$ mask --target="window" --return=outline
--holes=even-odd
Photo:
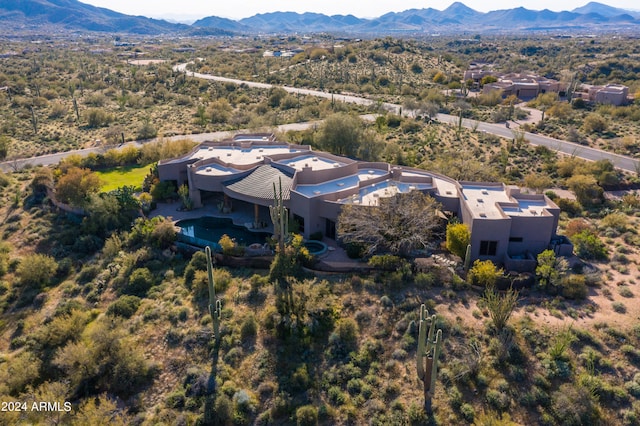
[[[510,237],[509,240],[509,242],[514,242],[518,243],[523,242],[523,237]]]
[[[479,255],[484,256],[495,256],[497,251],[497,246],[498,242],[496,241],[481,241],[480,244],[480,250]]]
[[[329,219],[325,219],[325,236],[328,238],[336,240],[336,225],[335,221]]]

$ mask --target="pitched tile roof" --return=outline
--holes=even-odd
[[[282,192],[284,200],[290,200],[290,192],[293,182],[293,177],[280,169],[269,165],[261,165],[246,176],[241,178],[232,180],[224,184],[227,189],[236,193],[264,200],[273,200],[274,196],[273,184],[279,189],[279,181],[282,181]]]

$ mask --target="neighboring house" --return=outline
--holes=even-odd
[[[364,162],[313,150],[308,145],[291,145],[277,141],[272,134],[237,135],[231,140],[219,142],[205,142],[183,157],[158,162],[160,181],[175,181],[177,185],[188,184],[190,196],[196,208],[206,203],[215,203],[221,211],[240,210],[251,212],[252,220],[248,226],[258,228],[270,223],[269,206],[273,204],[273,184],[282,185],[283,197],[292,217],[298,224],[300,232],[307,238],[313,233],[320,232],[327,238],[336,239],[336,225],[342,206],[346,204],[377,206],[380,198],[415,190],[429,194],[442,204],[443,210],[456,214],[471,230],[471,259],[487,259],[508,265],[512,259],[531,259],[556,241],[556,232],[560,210],[547,196],[535,194],[522,194],[519,188],[498,183],[478,183],[460,182],[439,174],[419,169],[397,166],[382,162]]]
[[[625,105],[628,101],[629,89],[627,86],[619,84],[611,84],[604,86],[598,86],[582,84],[574,95],[574,97],[581,98],[587,101],[603,104],[607,104],[617,106]]]
[[[524,100],[534,99],[540,94],[551,92],[557,93],[561,91],[560,82],[556,80],[546,78],[534,75],[516,74],[497,75],[498,81],[496,82],[483,85],[483,92],[488,93],[498,89],[503,97],[514,95],[518,98]]]

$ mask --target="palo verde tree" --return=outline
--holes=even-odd
[[[469,245],[471,236],[469,228],[466,224],[460,223],[449,223],[446,228],[446,248],[452,253],[458,256],[462,259],[465,259],[466,255],[467,247]]]
[[[338,220],[338,235],[346,243],[362,244],[367,254],[371,255],[379,251],[388,251],[395,254],[408,255],[412,250],[426,248],[432,245],[434,239],[442,230],[441,218],[436,214],[440,206],[433,198],[415,190],[408,193],[401,193],[391,197],[379,199],[379,206],[366,206],[350,204],[344,205]]]

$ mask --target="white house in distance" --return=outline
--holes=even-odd
[[[443,175],[415,168],[396,166],[382,162],[364,162],[313,150],[307,145],[293,145],[277,141],[272,134],[238,135],[231,140],[202,143],[189,153],[177,158],[160,161],[157,167],[161,181],[174,181],[177,185],[188,184],[191,198],[196,208],[211,203],[222,210],[239,209],[252,212],[253,220],[248,227],[259,229],[270,223],[268,207],[273,204],[273,185],[281,182],[284,199],[293,220],[298,222],[300,232],[307,238],[313,233],[321,232],[325,238],[336,239],[336,225],[343,204],[353,204],[375,208],[380,198],[415,190],[429,194],[442,204],[442,208],[457,215],[471,230],[471,259],[487,259],[504,264],[510,269],[522,269],[522,262],[531,262],[538,253],[550,247],[560,251],[562,239],[556,233],[560,209],[546,195],[521,193],[518,187],[495,183],[481,183],[459,182]]]

